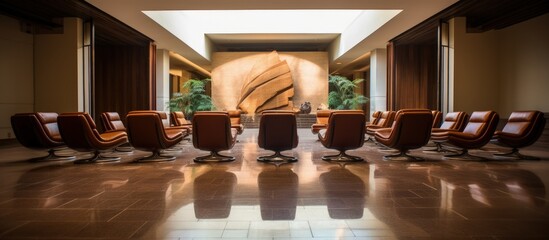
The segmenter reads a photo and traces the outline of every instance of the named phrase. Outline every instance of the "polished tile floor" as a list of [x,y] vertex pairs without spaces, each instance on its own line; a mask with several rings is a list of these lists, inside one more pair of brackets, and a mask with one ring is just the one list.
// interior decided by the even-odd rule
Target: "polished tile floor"
[[[325,149],[307,129],[299,129],[299,147],[286,153],[299,157],[298,163],[278,165],[258,163],[255,157],[272,153],[257,147],[257,129],[246,129],[232,150],[223,153],[236,156],[237,161],[220,164],[194,164],[192,158],[207,153],[193,149],[191,142],[183,143],[175,161],[163,163],[131,163],[132,159],[148,154],[137,150],[132,154],[121,154],[123,161],[115,164],[76,165],[71,162],[27,162],[29,158],[44,155],[44,152],[26,149],[17,144],[0,145],[0,239],[122,239],[126,238],[159,239],[549,239],[549,209],[547,192],[549,184],[549,145],[539,143],[524,150],[525,153],[542,157],[543,161],[507,161],[497,160],[484,162],[444,161],[438,154],[426,154],[416,150],[413,154],[426,157],[428,161],[415,163],[382,161],[384,153],[371,143],[349,153],[365,157],[367,162],[343,165],[321,161],[320,156],[336,152]],[[489,144],[482,152],[476,151],[472,153],[487,156],[501,148]]]

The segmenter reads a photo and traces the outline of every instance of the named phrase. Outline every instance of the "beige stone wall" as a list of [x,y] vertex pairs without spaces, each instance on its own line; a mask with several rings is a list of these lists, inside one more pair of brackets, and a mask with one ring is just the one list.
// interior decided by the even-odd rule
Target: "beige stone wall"
[[[290,68],[294,82],[294,86],[295,94],[293,98],[294,107],[299,108],[300,104],[306,101],[310,101],[314,113],[321,102],[327,104],[328,88],[328,56],[326,52],[278,52],[281,61],[286,60]],[[225,110],[236,109],[242,85],[254,63],[259,59],[266,56],[270,52],[218,52],[213,54],[212,61],[212,98],[214,103],[218,110]]]

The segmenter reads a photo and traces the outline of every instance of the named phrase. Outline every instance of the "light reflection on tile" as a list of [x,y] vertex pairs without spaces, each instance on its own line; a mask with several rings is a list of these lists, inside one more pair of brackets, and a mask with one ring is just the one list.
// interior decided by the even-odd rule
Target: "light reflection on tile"
[[[257,156],[271,153],[257,147],[257,129],[247,129],[233,149],[223,153],[236,156],[237,161],[221,164],[194,164],[191,159],[204,153],[193,148],[190,142],[183,143],[184,151],[176,152],[177,160],[169,163],[131,164],[132,158],[146,154],[138,150],[134,155],[122,155],[122,163],[99,165],[75,165],[71,163],[30,163],[23,160],[38,153],[15,144],[0,149],[0,227],[0,238],[72,239],[129,238],[152,239],[372,239],[473,238],[535,238],[549,235],[549,207],[548,200],[549,163],[545,161],[533,162],[482,162],[441,161],[441,155],[425,154],[416,149],[412,154],[426,157],[429,161],[417,163],[387,162],[380,159],[383,155],[374,144],[368,144],[352,153],[363,156],[370,162],[341,165],[324,162],[319,158],[334,151],[323,148],[308,129],[299,129],[300,142],[297,148],[286,153],[299,157],[298,163],[277,165],[256,162]],[[549,151],[545,143],[526,149],[549,159]]]

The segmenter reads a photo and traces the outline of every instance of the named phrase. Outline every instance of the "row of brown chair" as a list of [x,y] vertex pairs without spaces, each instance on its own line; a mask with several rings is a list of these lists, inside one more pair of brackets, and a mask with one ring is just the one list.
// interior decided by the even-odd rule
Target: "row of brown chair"
[[[404,157],[408,160],[422,160],[419,158],[405,154],[407,150],[421,147],[426,144],[425,140],[431,138],[437,147],[430,151],[441,152],[451,151],[443,148],[442,144],[460,148],[458,153],[447,155],[442,159],[466,159],[483,160],[484,158],[470,155],[468,150],[482,147],[492,140],[494,143],[512,148],[511,152],[503,154],[493,154],[497,156],[510,156],[522,159],[538,159],[534,157],[525,156],[519,153],[517,149],[533,144],[539,137],[543,131],[545,124],[545,119],[540,111],[529,111],[513,112],[502,131],[495,131],[499,117],[494,111],[473,112],[471,118],[464,112],[456,112],[448,113],[440,127],[435,127],[440,123],[441,113],[437,111],[431,111],[432,124],[430,129],[426,129],[427,125],[418,120],[404,120],[407,115],[419,115],[415,113],[406,113],[414,110],[402,110],[396,113],[395,121],[390,128],[383,128],[375,127],[378,120],[374,118],[369,133],[374,134],[376,141],[388,147],[398,149],[400,154],[384,156],[386,160]],[[424,118],[427,118],[426,110],[421,110]],[[381,113],[374,113],[373,116],[379,115]]]
[[[501,131],[495,131],[499,120],[499,115],[493,111],[477,111],[472,113],[468,121],[464,120],[460,121],[457,119],[466,118],[466,113],[459,112],[449,116],[455,116],[456,122],[454,128],[444,129],[433,131],[432,138],[437,145],[446,144],[460,148],[461,150],[454,154],[445,155],[443,159],[457,159],[486,160],[483,157],[471,155],[469,149],[481,148],[490,142],[503,146],[512,148],[511,152],[500,154],[493,154],[497,157],[511,157],[520,159],[537,160],[537,157],[526,156],[519,153],[519,149],[530,145],[537,141],[543,132],[546,121],[542,112],[538,111],[522,111],[512,112],[507,122]],[[441,152],[441,147],[436,148]],[[443,149],[442,151],[448,151]]]

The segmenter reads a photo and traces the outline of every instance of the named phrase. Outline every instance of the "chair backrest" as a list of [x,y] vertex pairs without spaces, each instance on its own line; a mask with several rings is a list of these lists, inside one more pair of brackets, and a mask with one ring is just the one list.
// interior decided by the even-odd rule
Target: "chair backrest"
[[381,116],[378,121],[376,125],[384,128],[389,127],[391,127],[394,121],[394,120],[396,113],[397,112],[391,111],[385,111],[383,112],[382,112]]
[[61,135],[65,142],[68,147],[75,149],[93,149],[98,148],[101,144],[101,137],[96,127],[96,124],[88,113],[80,112],[76,112],[72,113],[63,113],[59,115],[57,119]]
[[533,143],[542,135],[545,125],[546,121],[543,113],[539,111],[518,111],[516,112],[512,112],[506,124],[501,132],[510,133],[516,136],[515,139],[519,139],[522,141],[521,145],[527,146]]
[[30,148],[51,148],[64,145],[61,135],[60,136],[57,121],[58,113],[48,112],[38,112],[36,113],[19,113],[12,116],[11,121],[12,128],[17,139],[23,146]]
[[103,129],[106,131],[126,131],[126,129],[118,113],[116,112],[103,112],[100,116],[101,121]]
[[180,126],[184,125],[189,124],[183,112],[181,111],[173,111],[175,112],[171,112],[170,117],[171,124],[174,126]]
[[472,113],[468,123],[463,131],[463,132],[472,135],[466,139],[469,143],[470,148],[475,148],[483,146],[489,142],[493,135],[497,126],[499,120],[499,116],[496,112],[492,111],[476,111]]
[[241,124],[241,111],[239,110],[230,110],[228,111],[227,111],[229,115],[231,122],[232,125],[237,125]]
[[328,122],[328,125],[325,136],[321,141],[325,147],[333,148],[342,150],[359,148],[364,144],[365,130],[365,114],[361,111],[347,110],[342,110],[338,111],[331,112]]
[[382,113],[381,111],[374,111],[376,112],[372,113],[372,118],[370,122],[370,125],[377,125],[381,117]]
[[319,124],[327,124],[330,114],[335,110],[318,110],[316,114],[316,123]]
[[397,112],[391,134],[387,146],[399,149],[415,149],[424,146],[430,140],[432,126],[433,116],[431,111],[426,109],[405,109]]
[[270,150],[279,151],[288,150],[297,147],[298,141],[296,118],[295,114],[290,111],[264,111],[261,116],[259,127],[258,142],[259,147]]
[[132,146],[139,149],[146,149],[150,150],[159,149],[164,149],[170,147],[166,142],[167,137],[165,132],[164,125],[161,114],[157,111],[138,111],[136,112],[131,112],[126,116],[128,135]]
[[204,150],[213,151],[230,149],[234,144],[235,139],[231,131],[231,123],[230,118],[227,112],[213,111],[201,111],[194,114],[192,123],[193,131],[192,137],[193,141],[193,147]]
[[131,111],[127,114],[134,113],[149,113],[153,112],[157,113],[160,117],[163,124],[165,128],[170,127],[170,124],[168,116],[165,111],[149,110],[134,110],[132,111]]
[[452,130],[463,131],[467,123],[468,115],[467,113],[463,112],[450,112],[446,114],[446,115],[443,122],[439,128],[442,129],[448,129]]
[[442,112],[441,112],[437,110],[432,110],[433,121],[432,128],[437,128],[441,125],[442,119]]

